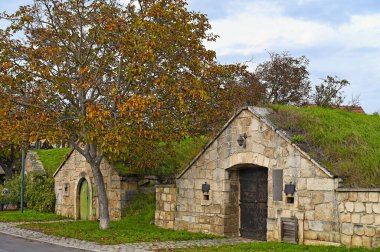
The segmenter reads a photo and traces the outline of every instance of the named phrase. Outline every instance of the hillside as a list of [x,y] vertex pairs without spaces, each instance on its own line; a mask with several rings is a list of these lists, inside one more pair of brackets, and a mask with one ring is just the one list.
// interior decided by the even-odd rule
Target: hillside
[[277,127],[285,131],[292,141],[298,145],[312,157],[334,174],[344,179],[344,185],[348,187],[380,187],[380,116],[359,114],[342,110],[314,107],[307,107],[277,106],[270,106],[275,111],[268,117]]

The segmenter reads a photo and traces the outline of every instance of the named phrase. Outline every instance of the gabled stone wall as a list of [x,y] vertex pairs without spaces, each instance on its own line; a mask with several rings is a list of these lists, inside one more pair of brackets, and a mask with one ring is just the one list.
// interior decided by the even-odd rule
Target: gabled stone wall
[[[94,220],[99,218],[98,201],[93,174],[90,166],[82,155],[76,151],[73,151],[63,165],[55,175],[56,210],[55,208],[56,214],[57,214],[76,219],[79,218],[79,185],[82,179],[86,179],[89,184],[91,201],[90,214],[90,218]],[[115,168],[110,165],[107,161],[103,160],[100,166],[104,181],[107,193],[109,208],[109,213],[112,220],[121,219],[123,207],[125,207],[126,201],[125,197],[128,192],[135,192],[137,189],[137,181],[124,181]]]
[[[298,243],[316,245],[341,245],[356,246],[361,244],[368,247],[377,247],[379,234],[378,225],[379,218],[378,209],[378,203],[372,201],[377,197],[367,192],[357,194],[355,201],[346,199],[346,193],[338,192],[339,180],[318,164],[280,132],[275,129],[265,118],[248,110],[244,110],[224,126],[223,130],[194,160],[187,170],[180,175],[176,182],[176,188],[170,188],[170,204],[176,204],[176,212],[164,210],[163,206],[168,203],[168,188],[157,188],[157,199],[156,224],[163,227],[172,228],[173,215],[175,215],[173,228],[206,233],[229,236],[240,236],[240,211],[239,202],[240,192],[239,171],[242,167],[250,169],[268,169],[268,195],[267,240],[276,241],[281,241],[281,219],[298,219]],[[282,188],[289,183],[296,185],[296,191],[292,202],[288,202],[287,197],[283,191],[281,200],[277,201],[273,200],[273,191],[274,183],[273,178],[274,170],[281,170],[283,174]],[[247,135],[246,146],[239,146],[237,142],[239,135],[244,133]],[[202,186],[206,181],[210,186],[210,191],[206,198],[202,190]]]

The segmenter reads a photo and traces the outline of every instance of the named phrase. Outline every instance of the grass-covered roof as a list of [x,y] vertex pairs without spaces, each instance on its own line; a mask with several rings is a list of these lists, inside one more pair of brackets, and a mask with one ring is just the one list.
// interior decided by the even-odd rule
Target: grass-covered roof
[[71,150],[71,148],[58,148],[56,149],[40,149],[36,150],[36,151],[41,162],[46,172],[49,176],[52,176],[57,169],[63,161],[64,161]]
[[368,115],[355,113],[344,110],[314,107],[271,106],[274,111],[269,117],[272,122],[279,128],[287,132],[291,140],[298,145],[312,157],[322,165],[328,169],[334,174],[343,178],[345,186],[354,187],[380,187],[380,116],[376,115]]

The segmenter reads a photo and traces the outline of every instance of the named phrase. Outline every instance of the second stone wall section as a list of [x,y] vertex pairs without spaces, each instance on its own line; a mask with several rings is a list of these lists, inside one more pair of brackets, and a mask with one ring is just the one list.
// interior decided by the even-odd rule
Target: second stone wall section
[[352,189],[338,189],[339,207],[339,218],[341,225],[341,243],[346,246],[351,247],[357,247],[361,246],[371,248],[380,248],[380,189],[366,189],[361,191]]
[[176,189],[175,185],[157,185],[156,188],[156,200],[155,223],[156,225],[167,229],[174,229],[175,218],[176,210]]

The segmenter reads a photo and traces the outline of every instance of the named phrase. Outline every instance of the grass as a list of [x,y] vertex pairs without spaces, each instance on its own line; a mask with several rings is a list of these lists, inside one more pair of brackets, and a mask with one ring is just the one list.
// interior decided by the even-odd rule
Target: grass
[[65,159],[71,150],[70,148],[59,148],[55,149],[40,149],[36,150],[40,160],[42,163],[45,170],[48,173],[51,177],[60,165]]
[[253,242],[255,243],[250,243],[234,245],[226,245],[207,247],[199,247],[188,249],[177,249],[174,251],[181,252],[179,251],[188,252],[200,252],[204,251],[211,252],[239,252],[248,251],[253,252],[257,251],[264,252],[305,252],[303,251],[312,252],[373,252],[379,252],[380,249],[376,249],[354,248],[336,247],[330,246],[318,246],[296,245],[283,243],[273,242]]
[[42,213],[32,210],[25,210],[23,214],[19,211],[0,211],[0,222],[27,222],[42,221],[46,221],[59,220],[66,219],[65,217],[61,216],[51,213]]
[[357,187],[380,187],[380,116],[359,114],[342,110],[316,107],[304,107],[280,106],[276,105],[271,107],[276,111],[270,117],[277,127],[281,128],[290,133],[290,137],[302,138],[302,142],[294,141],[315,159],[334,174],[343,178],[346,186]]
[[65,223],[42,223],[24,224],[21,227],[57,236],[67,237],[96,242],[100,244],[117,244],[137,242],[180,240],[205,239],[215,238],[218,237],[199,233],[192,233],[185,231],[175,231],[160,228],[152,224],[154,218],[155,200],[153,194],[147,194],[138,197],[130,206],[126,212],[126,217],[119,221],[111,221],[109,229],[100,231],[98,221],[84,221]]

